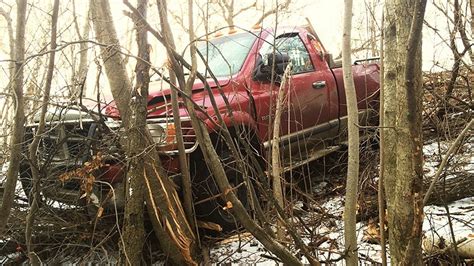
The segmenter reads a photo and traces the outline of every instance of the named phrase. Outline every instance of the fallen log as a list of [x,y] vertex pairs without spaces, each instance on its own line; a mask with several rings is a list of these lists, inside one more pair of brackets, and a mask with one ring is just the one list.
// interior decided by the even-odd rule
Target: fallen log
[[[426,205],[439,205],[437,206],[448,204],[461,199],[470,197],[474,197],[474,174],[467,172],[457,173],[454,177],[445,180],[443,179],[439,180],[435,185]],[[370,190],[370,193],[364,193],[363,199],[359,199],[359,208],[357,218],[358,221],[366,220],[367,221],[372,218],[378,221],[378,213],[377,194]],[[426,182],[424,187],[427,189],[430,182]]]
[[465,198],[474,196],[474,173],[465,172],[455,176],[455,177],[443,180],[439,180],[435,185],[433,193],[430,196],[428,200],[426,205],[441,205],[448,204],[457,200]]

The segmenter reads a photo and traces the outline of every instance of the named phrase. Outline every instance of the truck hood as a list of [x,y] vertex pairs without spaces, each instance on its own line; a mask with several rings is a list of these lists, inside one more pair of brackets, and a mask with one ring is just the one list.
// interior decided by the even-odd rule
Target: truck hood
[[[171,104],[171,88],[161,88],[163,83],[159,82],[150,82],[150,91],[148,96],[147,107],[150,110],[160,106],[163,106],[167,104]],[[117,107],[115,101],[112,101],[106,108],[105,113],[107,116],[115,118],[121,118]],[[231,78],[218,78],[216,83],[213,79],[208,79],[207,82],[211,88],[223,87],[229,84]],[[194,95],[201,93],[205,90],[205,86],[203,82],[199,80],[196,80],[192,88],[192,96],[194,99]],[[169,108],[163,108],[160,110],[152,111],[149,116],[156,116],[163,115],[171,111],[171,107]]]

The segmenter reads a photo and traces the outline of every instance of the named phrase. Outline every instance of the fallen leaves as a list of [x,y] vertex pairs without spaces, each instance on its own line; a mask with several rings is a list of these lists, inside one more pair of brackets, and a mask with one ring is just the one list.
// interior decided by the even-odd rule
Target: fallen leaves
[[95,177],[94,172],[100,168],[104,165],[102,161],[102,155],[100,152],[93,156],[91,161],[85,162],[83,166],[62,174],[58,178],[63,184],[67,181],[74,179],[79,180],[81,183],[80,188],[82,193],[81,198],[85,197],[88,203],[90,202],[90,196],[92,192],[94,183],[95,181]]

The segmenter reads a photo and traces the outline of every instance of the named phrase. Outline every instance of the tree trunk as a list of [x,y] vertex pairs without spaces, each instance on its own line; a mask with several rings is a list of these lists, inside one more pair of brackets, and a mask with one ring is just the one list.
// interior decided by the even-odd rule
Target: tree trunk
[[[378,211],[379,221],[386,221],[386,215],[384,183],[384,163],[385,163],[383,150],[385,146],[384,143],[385,139],[384,134],[384,130],[381,128],[379,128],[380,141],[379,146],[380,154],[379,163],[379,174],[377,199],[378,207]],[[381,34],[380,49],[379,51],[381,64],[380,69],[380,95],[379,118],[379,126],[384,126],[384,115],[382,115],[384,111],[384,96],[385,92],[384,85],[384,68],[385,70],[384,61],[385,52],[384,49],[384,37],[385,39],[383,29]],[[386,243],[385,222],[380,222],[379,231],[380,236],[381,254],[382,266],[387,266]],[[382,13],[382,30],[384,26],[384,16]]]
[[[136,84],[130,100],[131,117],[128,129],[128,139],[127,156],[130,160],[128,166],[125,194],[126,201],[124,217],[124,239],[123,254],[129,265],[137,265],[141,264],[143,246],[145,238],[144,221],[144,172],[145,168],[144,163],[146,156],[145,152],[147,145],[147,140],[142,137],[146,134],[147,104],[148,96],[150,60],[149,47],[146,29],[139,24],[135,22],[136,32],[136,38],[138,50],[138,57],[142,60],[137,60],[135,71],[136,73]],[[147,18],[147,0],[138,1],[137,9],[142,17]]]
[[54,3],[53,8],[50,45],[51,53],[49,59],[47,73],[41,110],[39,124],[33,140],[29,147],[29,151],[30,167],[32,176],[33,184],[31,195],[33,200],[26,219],[26,223],[25,236],[28,253],[30,259],[30,263],[38,265],[40,263],[36,262],[37,256],[33,252],[31,245],[32,245],[31,239],[35,216],[39,208],[40,186],[39,188],[40,180],[40,163],[37,157],[37,150],[41,137],[45,130],[45,118],[49,103],[50,94],[55,62],[55,56],[57,29],[57,25],[59,6],[59,0],[55,0]]
[[381,137],[384,144],[383,149],[381,150],[383,162],[380,163],[385,167],[381,170],[384,177],[384,185],[387,204],[387,209],[392,208],[393,202],[389,196],[394,194],[396,175],[396,161],[397,147],[395,142],[396,138],[396,131],[394,130],[395,122],[397,96],[396,93],[397,84],[396,80],[397,76],[397,54],[394,52],[397,48],[397,31],[396,18],[397,14],[395,9],[398,5],[393,1],[386,1],[384,10],[385,18],[384,25],[384,51],[391,51],[384,54],[383,62],[384,68],[384,96],[381,100],[384,107],[382,114],[383,118],[382,132]]
[[[272,154],[271,161],[272,168],[273,191],[273,195],[277,204],[283,209],[285,208],[284,193],[282,183],[283,176],[282,175],[282,168],[280,158],[280,136],[281,116],[283,109],[283,104],[285,100],[286,96],[285,91],[287,91],[291,88],[289,84],[286,84],[290,77],[291,71],[291,62],[285,69],[279,89],[277,98],[273,128],[272,148],[271,150]],[[281,241],[285,241],[285,233],[284,226],[280,219],[283,219],[283,217],[279,217],[277,221],[277,239]]]
[[132,86],[126,71],[126,66],[124,65],[122,57],[120,53],[120,45],[114,25],[108,0],[93,0],[90,2],[91,13],[95,35],[97,41],[108,46],[100,46],[101,56],[105,66],[105,70],[111,90],[114,99],[119,111],[121,112],[121,118],[126,128],[128,124],[129,110],[130,112],[129,103]]
[[[179,112],[178,95],[176,90],[171,90],[171,98],[173,118],[176,131],[176,138],[179,152],[178,157],[180,165],[180,169],[182,174],[183,192],[183,206],[189,223],[194,224],[194,216],[192,194],[192,186],[187,157],[185,149],[181,126],[181,120]],[[172,31],[169,28],[168,22],[163,19],[167,16],[166,2],[162,1],[157,1],[158,7],[162,12],[160,16],[160,22],[162,26],[162,31],[164,35]],[[176,86],[177,82],[176,75],[173,71],[169,71],[170,75],[170,82]],[[175,44],[172,36],[165,36],[166,39],[173,50],[175,49]],[[192,36],[194,32],[192,28],[192,14],[189,18],[190,27],[189,31]],[[191,74],[190,76],[191,87],[194,82],[194,78]],[[187,6],[191,8],[188,12],[192,11],[192,4]],[[191,44],[194,40],[193,38],[190,42]]]
[[[191,256],[191,247],[194,242],[194,236],[187,222],[173,183],[166,176],[162,169],[160,160],[157,150],[151,149],[146,155],[146,159],[142,160],[145,164],[143,174],[146,187],[145,194],[146,204],[155,233],[165,254],[171,258],[177,265],[188,264],[196,264]],[[130,99],[130,82],[127,75],[126,70],[120,55],[120,46],[113,23],[109,4],[107,0],[95,0],[91,2],[93,6],[91,11],[94,28],[98,42],[109,45],[106,47],[101,47],[101,55],[103,59],[113,96],[121,115],[122,122],[127,129],[131,118],[129,105]],[[135,12],[130,16],[136,21],[143,20],[139,11],[131,5],[127,0],[123,3]],[[148,131],[146,129],[143,137],[147,147],[153,145],[153,141]],[[149,64],[149,60],[140,60],[145,63]]]
[[[386,2],[386,12],[385,45],[387,53],[384,59],[385,72],[384,121],[386,127],[395,127],[391,129],[384,129],[384,148],[383,153],[384,161],[384,173],[388,215],[390,248],[392,264],[417,265],[421,264],[421,236],[422,214],[423,209],[421,197],[422,187],[421,125],[421,41],[418,37],[421,32],[421,27],[412,27],[412,22],[415,16],[415,22],[417,26],[421,15],[421,23],[424,14],[413,12],[414,0],[398,0]],[[396,147],[396,152],[392,148]]]
[[348,120],[348,164],[344,213],[344,231],[345,249],[347,253],[346,260],[347,265],[358,265],[356,226],[357,200],[359,168],[359,145],[358,112],[356,92],[352,73],[351,56],[351,44],[352,4],[352,0],[346,0],[344,9],[342,47],[342,67],[347,106]]
[[17,4],[16,42],[15,53],[15,76],[10,78],[13,84],[15,119],[13,125],[12,135],[10,143],[10,163],[7,171],[1,208],[0,209],[0,233],[4,231],[9,217],[11,208],[13,204],[17,180],[21,158],[21,150],[24,133],[24,124],[25,120],[23,92],[23,72],[25,52],[25,38],[26,16],[27,0],[19,0]]

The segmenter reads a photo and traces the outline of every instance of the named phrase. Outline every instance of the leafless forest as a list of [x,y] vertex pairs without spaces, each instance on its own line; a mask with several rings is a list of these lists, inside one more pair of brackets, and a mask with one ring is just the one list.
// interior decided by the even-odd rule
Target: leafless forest
[[0,134],[0,264],[7,264],[114,263],[130,265],[152,264],[191,265],[248,264],[315,265],[326,264],[349,265],[367,264],[396,265],[472,265],[474,261],[474,104],[472,90],[474,82],[474,0],[408,0],[322,1],[270,0],[243,1],[225,0],[48,0],[0,0]]

